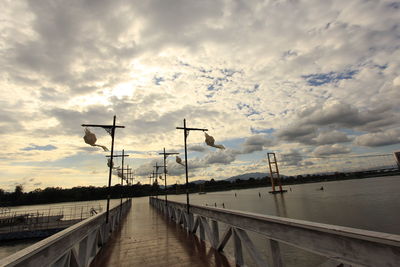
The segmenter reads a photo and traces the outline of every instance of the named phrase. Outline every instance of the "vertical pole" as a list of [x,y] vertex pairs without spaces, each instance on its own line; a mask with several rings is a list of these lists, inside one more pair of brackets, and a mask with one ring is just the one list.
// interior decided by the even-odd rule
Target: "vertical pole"
[[232,228],[233,232],[234,250],[235,259],[237,267],[238,266],[243,266],[244,264],[243,253],[242,246],[240,238],[234,228],[233,230]]
[[114,115],[113,120],[113,126],[111,132],[112,141],[111,148],[110,162],[109,173],[108,189],[107,202],[106,221],[107,224],[109,220],[109,211],[111,192],[111,179],[112,175],[113,159],[114,141],[115,131],[116,115]]
[[153,169],[151,181],[151,195],[154,196],[153,188],[154,184],[154,178],[155,174]]
[[155,175],[156,189],[156,197],[158,200],[158,187],[159,189],[158,182],[158,165],[156,161],[156,165],[155,169],[156,167]]
[[120,216],[121,218],[122,209],[123,193],[123,185],[124,169],[124,148],[122,151],[122,167],[121,180],[121,184],[120,199],[121,197],[120,204]]
[[270,239],[269,238],[270,251],[272,259],[272,266],[275,267],[284,267],[281,254],[279,244],[277,241]]
[[275,191],[275,187],[273,173],[271,165],[271,161],[270,156],[271,153],[267,153],[269,166],[270,172],[270,178],[271,184],[273,191],[274,193]]
[[218,249],[219,241],[219,233],[218,222],[214,220],[211,220],[211,224],[213,240],[212,241],[212,246],[214,249]]
[[185,165],[186,183],[186,189],[187,207],[187,213],[189,213],[189,197],[188,180],[188,169],[187,152],[187,135],[186,124],[186,120],[185,118],[183,122],[184,124],[184,139],[185,157]]
[[164,154],[164,174],[165,190],[165,204],[167,207],[167,200],[168,202],[167,197],[167,173],[166,164],[166,160],[167,154],[166,156],[165,146],[163,150]]
[[277,179],[280,191],[282,192],[283,191],[282,188],[280,177],[279,171],[278,167],[275,153],[273,153],[275,166],[277,175]]

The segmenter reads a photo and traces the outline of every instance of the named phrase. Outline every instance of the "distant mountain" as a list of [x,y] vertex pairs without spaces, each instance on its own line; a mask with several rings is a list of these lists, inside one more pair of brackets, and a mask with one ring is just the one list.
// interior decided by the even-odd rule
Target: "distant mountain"
[[237,180],[238,179],[243,180],[247,180],[251,178],[253,178],[257,179],[262,178],[268,176],[269,178],[269,175],[265,173],[257,172],[253,173],[248,173],[231,177],[224,180],[232,182]]
[[[257,172],[253,172],[255,173],[248,173],[231,177],[223,180],[226,181],[232,182],[236,181],[237,179],[244,180],[249,180],[250,178],[261,179],[259,178],[269,177],[269,174],[265,173]],[[197,180],[195,181],[191,181],[191,183],[200,184],[201,184],[207,181],[208,180]],[[283,180],[286,176],[281,174],[280,176]]]
[[202,184],[206,182],[208,180],[194,180],[196,181],[191,181],[191,183],[200,184]]

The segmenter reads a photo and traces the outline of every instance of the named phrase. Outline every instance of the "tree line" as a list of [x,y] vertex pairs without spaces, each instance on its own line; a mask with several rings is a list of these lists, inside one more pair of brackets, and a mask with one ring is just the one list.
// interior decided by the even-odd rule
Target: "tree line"
[[[64,202],[84,201],[105,199],[108,194],[108,187],[81,186],[66,189],[59,187],[48,187],[44,189],[38,189],[28,192],[23,192],[23,185],[16,185],[14,192],[6,192],[0,188],[0,206],[10,206]],[[150,196],[168,194],[182,194],[186,193],[186,188],[185,184],[176,184],[168,186],[166,191],[164,187],[155,183],[152,185],[137,183],[138,184],[122,186],[118,184],[110,188],[110,194],[111,198],[129,197],[135,197]],[[271,186],[270,178],[266,176],[258,179],[254,178],[250,178],[246,180],[236,179],[235,181],[219,180],[212,179],[201,184],[195,183],[188,183],[188,189],[189,193],[222,191],[237,189]],[[381,173],[357,172],[353,173],[341,173],[337,172],[332,174],[320,174],[308,175],[286,176],[281,180],[283,185],[337,180],[363,178],[384,175]],[[385,173],[388,175],[397,173]]]

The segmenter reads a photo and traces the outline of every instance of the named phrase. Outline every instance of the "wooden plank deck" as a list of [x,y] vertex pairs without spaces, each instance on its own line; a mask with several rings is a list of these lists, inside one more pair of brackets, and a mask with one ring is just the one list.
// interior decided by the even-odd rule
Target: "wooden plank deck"
[[90,267],[105,266],[189,266],[193,267],[198,266],[235,266],[228,259],[221,255],[201,241],[194,235],[190,235],[177,224],[168,220],[149,205],[147,197],[139,199],[133,199],[131,209],[118,231],[114,232],[111,238],[92,263]]

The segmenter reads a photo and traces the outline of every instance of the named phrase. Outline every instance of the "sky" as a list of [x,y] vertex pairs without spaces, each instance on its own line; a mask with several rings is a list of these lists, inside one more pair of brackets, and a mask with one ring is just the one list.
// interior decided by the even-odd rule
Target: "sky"
[[[217,143],[226,146],[224,150],[206,146],[203,131],[191,131],[188,137],[188,163],[190,180],[207,179],[223,179],[243,173],[268,171],[266,152],[276,152],[283,173],[318,166],[318,159],[326,157],[341,158],[372,154],[387,154],[400,149],[400,1],[386,0],[306,0],[235,1],[231,0],[150,0],[146,1],[106,0],[40,0],[3,0],[0,18],[0,132],[3,148],[0,154],[0,189],[11,190],[20,183],[26,191],[44,187],[105,186],[108,182],[106,151],[83,143],[84,129],[81,124],[112,124],[113,116],[117,115],[117,124],[126,126],[115,130],[115,151],[120,154],[122,149],[130,156],[124,161],[134,170],[135,182],[146,183],[155,163],[161,164],[163,147],[168,152],[178,152],[183,159],[183,131],[177,129],[186,117],[187,127],[206,128]],[[168,157],[169,183],[184,182],[184,168]],[[89,128],[97,137],[97,143],[111,148],[111,136],[101,128]],[[120,182],[114,176],[112,184]]]

